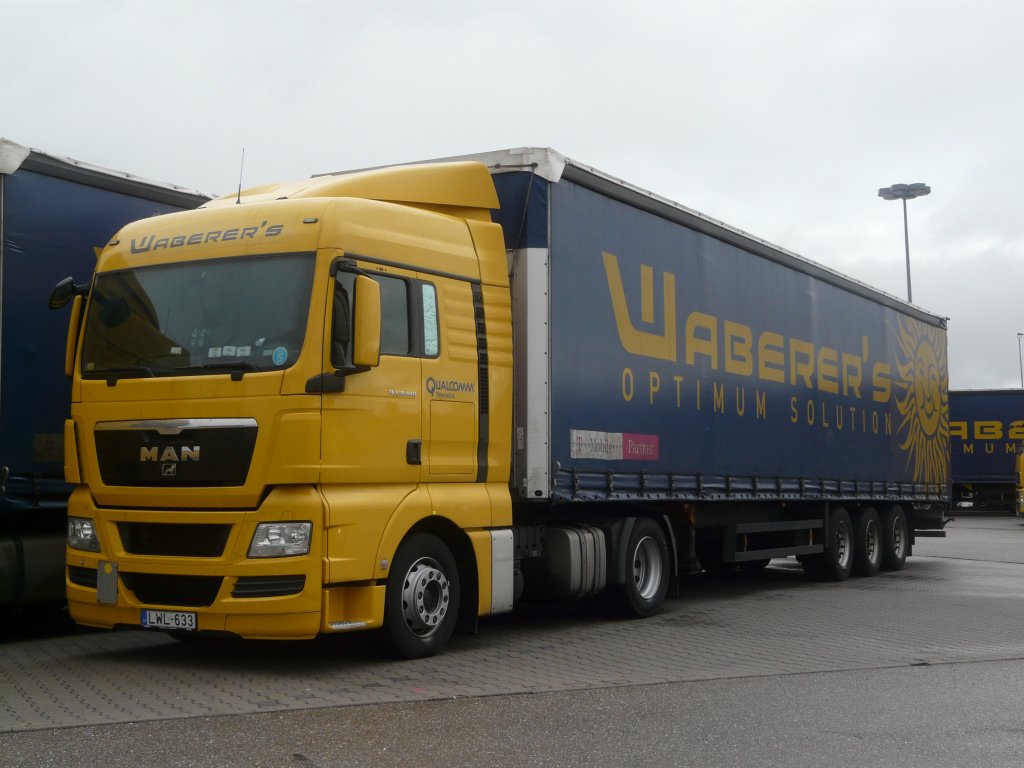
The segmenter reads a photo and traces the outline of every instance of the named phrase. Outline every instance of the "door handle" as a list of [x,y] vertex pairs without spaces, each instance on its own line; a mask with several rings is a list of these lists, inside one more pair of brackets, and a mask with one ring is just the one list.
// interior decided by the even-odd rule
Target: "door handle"
[[412,439],[407,442],[406,455],[407,463],[411,465],[422,465],[422,441],[418,439]]

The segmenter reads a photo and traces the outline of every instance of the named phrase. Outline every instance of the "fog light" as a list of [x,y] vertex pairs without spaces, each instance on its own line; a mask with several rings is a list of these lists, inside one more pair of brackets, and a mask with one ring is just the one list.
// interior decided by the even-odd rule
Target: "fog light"
[[100,546],[93,521],[86,518],[69,517],[67,528],[67,543],[70,548],[84,551],[99,552]]
[[248,554],[250,558],[296,556],[308,554],[310,546],[312,522],[281,522],[279,523],[262,523],[257,526]]

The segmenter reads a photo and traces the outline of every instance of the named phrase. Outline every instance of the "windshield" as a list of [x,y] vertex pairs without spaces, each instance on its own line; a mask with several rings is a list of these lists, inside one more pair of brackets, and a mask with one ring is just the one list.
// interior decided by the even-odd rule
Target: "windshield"
[[179,263],[97,274],[91,297],[83,342],[82,375],[87,378],[164,376],[206,373],[218,368],[241,372],[275,370],[290,366],[299,356],[305,331],[314,271],[314,253],[300,253]]

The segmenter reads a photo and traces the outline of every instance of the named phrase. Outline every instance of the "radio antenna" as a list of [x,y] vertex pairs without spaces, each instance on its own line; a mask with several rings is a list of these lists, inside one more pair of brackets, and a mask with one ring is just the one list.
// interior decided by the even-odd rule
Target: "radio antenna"
[[238,191],[238,195],[236,200],[236,204],[240,204],[241,202],[242,180],[244,168],[245,147],[242,148],[241,158]]

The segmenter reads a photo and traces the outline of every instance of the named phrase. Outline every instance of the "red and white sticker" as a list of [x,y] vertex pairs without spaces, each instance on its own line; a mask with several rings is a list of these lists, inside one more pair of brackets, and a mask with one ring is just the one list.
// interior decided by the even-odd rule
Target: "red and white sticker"
[[631,433],[614,433],[584,430],[570,430],[571,445],[570,450],[571,458],[578,459],[654,461],[659,460],[659,436]]

